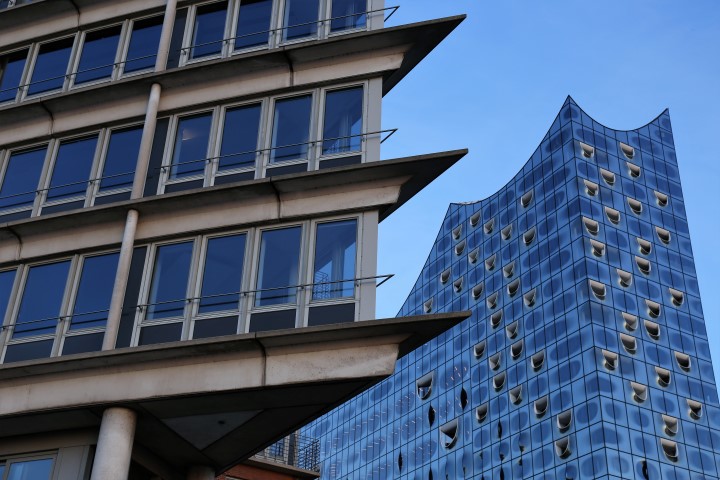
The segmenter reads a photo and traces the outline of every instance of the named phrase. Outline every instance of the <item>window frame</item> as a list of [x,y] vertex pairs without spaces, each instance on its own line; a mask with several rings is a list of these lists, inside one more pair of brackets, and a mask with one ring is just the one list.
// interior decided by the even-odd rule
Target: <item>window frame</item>
[[[123,46],[124,40],[128,34],[127,30],[129,21],[125,20],[119,23],[114,23],[91,29],[81,31],[77,33],[77,37],[75,48],[75,54],[72,60],[72,67],[67,90],[71,90],[75,88],[81,88],[114,81],[120,77],[120,62],[122,62]],[[120,32],[118,38],[118,42],[112,64],[112,70],[109,78],[96,79],[76,84],[77,75],[82,72],[78,71],[86,42],[86,38],[88,34],[116,27],[120,25]]]
[[[210,166],[209,177],[206,181],[206,186],[214,185],[217,177],[220,177],[237,173],[250,172],[254,173],[253,178],[258,178],[256,173],[263,160],[263,144],[266,133],[264,128],[266,121],[268,106],[267,108],[268,98],[262,98],[243,102],[224,105],[220,106],[217,115],[215,142],[211,141],[213,144],[212,152],[213,156]],[[255,161],[253,167],[237,167],[220,172],[220,159],[219,157],[226,126],[226,115],[229,110],[253,106],[258,104],[260,108],[260,113],[258,121],[258,134],[256,141]]]
[[[230,16],[236,2],[235,0],[210,0],[196,3],[189,6],[184,30],[180,56],[179,67],[210,60],[227,57],[229,44],[230,30],[230,25],[232,22]],[[223,3],[227,3],[224,26],[219,53],[204,56],[196,58],[191,58],[191,54],[195,32],[195,26],[198,8],[217,3]]]
[[[266,122],[264,130],[266,133],[262,147],[262,156],[261,173],[260,178],[266,178],[268,170],[279,167],[302,164],[309,166],[305,170],[310,170],[311,161],[315,158],[317,145],[314,139],[317,134],[316,106],[318,94],[316,88],[308,91],[293,92],[290,94],[271,96],[268,102],[268,109],[266,117]],[[275,114],[275,108],[278,101],[288,100],[307,96],[310,95],[310,103],[307,150],[307,157],[303,158],[294,159],[276,162],[271,162],[272,152],[285,146],[273,147],[273,137]]]
[[48,171],[48,165],[51,153],[52,140],[48,141],[40,142],[13,148],[5,149],[0,156],[0,187],[5,183],[7,171],[13,153],[38,149],[44,147],[46,151],[35,191],[32,205],[4,209],[0,207],[0,217],[29,210],[31,212],[30,217],[35,216],[40,204],[41,189]]
[[[92,185],[88,196],[92,198],[87,206],[93,206],[97,199],[102,197],[114,195],[120,193],[131,192],[133,187],[132,182],[129,186],[123,187],[116,187],[110,188],[105,191],[101,191],[101,184],[104,177],[101,176],[105,168],[111,140],[114,132],[119,131],[139,128],[142,136],[143,126],[142,122],[124,125],[111,127],[101,129],[101,137],[98,141],[98,150],[92,177],[90,181]],[[131,172],[125,172],[128,174],[132,174],[134,179],[136,168]],[[137,167],[137,157],[135,160],[135,167]]]
[[0,480],[6,480],[10,472],[11,465],[18,463],[23,463],[35,461],[39,461],[48,459],[52,460],[52,465],[50,475],[47,480],[55,479],[56,473],[58,453],[57,451],[47,451],[30,454],[31,455],[26,454],[10,455],[0,457],[0,465],[5,466],[4,474],[0,476]]
[[[317,114],[318,120],[318,124],[316,140],[318,151],[315,159],[316,164],[313,169],[319,169],[323,160],[361,155],[361,163],[364,163],[367,150],[366,146],[367,142],[367,127],[369,120],[368,115],[369,107],[369,82],[366,80],[361,82],[355,82],[344,84],[339,86],[335,85],[328,87],[324,87],[320,89],[319,102]],[[328,154],[323,153],[326,106],[328,93],[345,90],[353,89],[354,88],[362,88],[362,93],[360,137],[360,149],[351,151]]]
[[19,81],[14,99],[10,100],[0,101],[0,105],[12,104],[21,101],[20,99],[24,98],[24,93],[27,87],[26,83],[27,83],[31,68],[31,55],[33,52],[34,43],[29,44],[29,45],[17,48],[0,53],[0,56],[12,55],[12,54],[26,50],[25,63]]
[[146,15],[125,19],[123,31],[119,44],[118,52],[118,60],[119,64],[117,69],[117,78],[124,78],[155,71],[155,66],[157,59],[158,51],[155,52],[155,61],[153,66],[140,69],[130,72],[126,72],[125,68],[128,61],[128,57],[130,45],[135,24],[142,21],[154,18],[160,18],[161,32],[162,35],[163,13],[155,13],[157,14]]
[[[44,41],[33,43],[29,57],[27,75],[23,83],[22,90],[22,94],[18,101],[21,102],[30,99],[35,99],[67,91],[69,84],[78,49],[78,33],[72,33],[74,34],[61,36]],[[59,88],[31,94],[29,92],[31,85],[34,83],[49,81],[49,79],[41,80],[37,82],[32,82],[32,78],[36,68],[38,59],[42,46],[48,44],[61,41],[69,38],[73,39],[67,64],[65,70],[63,82],[62,86]]]

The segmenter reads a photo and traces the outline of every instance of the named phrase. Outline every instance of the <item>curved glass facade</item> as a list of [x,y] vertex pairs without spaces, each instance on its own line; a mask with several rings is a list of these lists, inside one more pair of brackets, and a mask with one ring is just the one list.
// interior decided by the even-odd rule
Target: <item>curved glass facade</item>
[[646,126],[630,131],[614,131],[592,120],[569,97],[544,139],[520,173],[493,196],[475,203],[451,204],[425,265],[399,316],[471,309],[471,318],[400,360],[394,375],[305,428],[307,434],[321,439],[322,479],[427,479],[616,478],[661,479],[717,478],[720,461],[720,410],[699,294],[669,116],[667,110]]

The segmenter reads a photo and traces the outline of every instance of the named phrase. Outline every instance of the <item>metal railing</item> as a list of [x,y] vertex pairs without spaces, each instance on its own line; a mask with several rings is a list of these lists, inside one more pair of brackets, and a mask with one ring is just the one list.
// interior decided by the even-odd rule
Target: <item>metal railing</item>
[[318,439],[301,435],[295,432],[254,455],[252,458],[279,463],[301,469],[316,472],[320,472],[320,443]]

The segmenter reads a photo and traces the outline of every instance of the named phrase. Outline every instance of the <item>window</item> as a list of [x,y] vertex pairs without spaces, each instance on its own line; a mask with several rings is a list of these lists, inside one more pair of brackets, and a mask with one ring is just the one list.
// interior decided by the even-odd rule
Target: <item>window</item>
[[246,234],[210,238],[207,243],[202,280],[199,308],[199,314],[228,310],[237,310],[239,306],[239,295],[243,271]]
[[118,252],[103,255],[88,257],[84,259],[68,329],[75,330],[97,327],[104,327],[106,323],[112,294],[119,256]]
[[346,89],[327,92],[326,97],[324,121],[322,154],[327,155],[361,150],[363,87],[354,87]]
[[110,133],[108,144],[103,165],[99,189],[102,192],[124,188],[128,188],[132,187],[134,176],[135,167],[139,153],[142,134],[142,127],[133,127],[114,130]]
[[[12,339],[55,333],[57,324],[60,318],[61,307],[70,266],[70,261],[62,261],[53,263],[31,266],[28,270],[12,335]],[[42,298],[41,303],[37,298]]]
[[260,307],[291,303],[295,303],[297,294],[296,290],[299,276],[299,269],[301,234],[301,226],[262,231],[258,263],[257,284],[255,298],[255,305]]
[[19,87],[21,83],[23,74],[27,60],[28,50],[24,49],[4,55],[0,59],[0,103],[8,101],[13,101],[16,99]]
[[258,140],[261,110],[261,103],[228,109],[225,111],[224,124],[218,166],[218,171],[242,168],[255,167],[258,150]]
[[203,5],[196,8],[191,45],[189,52],[189,57],[193,59],[211,56],[220,54],[222,50],[225,30],[225,23],[227,15],[227,1],[222,1]]
[[50,480],[53,472],[54,462],[54,458],[42,458],[30,459],[26,458],[7,459],[4,463],[0,463],[0,479],[5,480]]
[[205,162],[208,156],[208,148],[210,132],[212,121],[212,113],[205,113],[181,118],[178,123],[172,157],[170,174],[171,178],[200,174],[204,173]]
[[159,16],[135,21],[133,23],[123,71],[126,73],[136,72],[154,67],[162,28],[163,17]]
[[354,287],[356,252],[357,220],[353,219],[343,221],[317,224],[313,276],[313,300],[322,300],[354,296]]
[[157,249],[150,288],[147,303],[147,310],[146,319],[154,320],[183,315],[187,291],[193,247],[193,241],[160,246]]
[[235,49],[241,49],[267,45],[269,38],[272,9],[272,0],[240,0],[236,31],[235,32]]
[[121,24],[110,28],[88,32],[85,35],[76,74],[74,78],[74,83],[77,84],[106,79],[110,79],[113,74],[115,67],[115,62],[122,28]]
[[285,0],[284,7],[283,28],[284,26],[284,40],[292,40],[310,36],[316,35],[318,31],[319,5],[319,0]]
[[275,163],[293,160],[306,160],[308,156],[312,95],[305,95],[297,97],[289,98],[276,101],[273,118],[270,163]]
[[367,6],[367,0],[332,0],[331,11],[331,31],[334,32],[365,27],[367,20],[366,14]]
[[0,191],[0,209],[14,209],[33,206],[34,201],[47,151],[47,145],[39,147],[12,152],[7,162]]
[[27,93],[28,95],[32,95],[62,89],[65,83],[65,76],[67,71],[71,53],[74,43],[74,37],[69,37],[57,41],[41,44],[39,47]]
[[98,135],[88,137],[62,141],[59,146],[53,167],[51,177],[46,196],[46,202],[71,198],[85,195],[91,174],[91,170],[97,146]]

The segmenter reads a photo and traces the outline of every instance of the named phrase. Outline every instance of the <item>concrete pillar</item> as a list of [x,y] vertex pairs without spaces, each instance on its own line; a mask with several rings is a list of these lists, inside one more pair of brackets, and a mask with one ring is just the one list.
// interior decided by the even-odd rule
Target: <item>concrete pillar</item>
[[131,461],[131,456],[137,418],[136,412],[126,408],[113,407],[105,410],[103,414],[93,466],[90,480],[127,480]]
[[154,83],[151,87],[142,134],[141,141],[131,195],[131,199],[137,199],[143,196],[147,174],[157,122],[157,115],[162,88],[159,83]]
[[177,6],[177,0],[167,0],[164,18],[156,61],[155,70],[157,72],[163,71],[166,69],[176,14]]
[[215,480],[215,473],[213,469],[209,467],[205,466],[194,466],[188,469],[186,480]]

